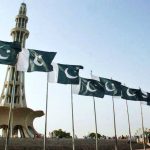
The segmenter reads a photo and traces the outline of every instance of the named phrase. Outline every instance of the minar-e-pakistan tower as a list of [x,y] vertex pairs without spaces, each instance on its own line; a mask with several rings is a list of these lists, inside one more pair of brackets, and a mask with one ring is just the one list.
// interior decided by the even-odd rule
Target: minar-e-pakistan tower
[[[11,136],[16,138],[19,134],[22,138],[27,137],[33,137],[38,134],[36,130],[34,129],[33,125],[33,121],[36,117],[40,117],[44,115],[43,111],[34,111],[31,109],[27,107],[25,93],[25,79],[24,72],[21,72],[15,71],[15,67],[11,66],[8,66],[6,74],[5,80],[0,99],[0,129],[2,129],[2,136],[5,137],[7,133],[10,105],[13,94],[12,93],[13,88],[15,89],[14,100],[14,104],[12,110],[11,128]],[[29,35],[29,31],[26,28],[28,20],[28,18],[26,15],[27,10],[26,8],[26,4],[22,3],[20,7],[19,13],[16,17],[16,26],[11,31],[11,36],[13,37],[13,41],[16,41],[21,43],[22,48],[26,47],[25,46],[26,39],[27,39]]]

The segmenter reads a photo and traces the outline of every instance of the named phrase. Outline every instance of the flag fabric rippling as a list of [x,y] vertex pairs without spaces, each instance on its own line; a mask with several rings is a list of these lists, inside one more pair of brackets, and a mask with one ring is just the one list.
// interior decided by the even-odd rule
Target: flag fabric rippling
[[99,81],[101,85],[102,85],[105,90],[105,95],[117,96],[121,96],[121,83],[117,81],[110,79],[99,77],[92,75],[92,79]]
[[79,80],[79,84],[77,85],[72,85],[73,94],[75,94],[87,96],[92,96],[102,98],[104,97],[104,93],[105,93],[104,89],[101,85],[100,82],[92,79],[88,79],[80,77]]
[[123,99],[130,100],[139,101],[140,95],[140,90],[139,89],[135,89],[127,87],[122,85],[121,90],[122,91],[121,94],[121,98]]
[[150,105],[150,93],[144,91],[140,89],[140,93],[138,97],[139,101],[145,101],[147,105]]
[[17,60],[17,55],[19,52],[20,50],[21,52],[21,45],[17,42],[10,42],[0,41],[0,64],[11,65],[12,65],[12,66],[16,64]]
[[50,52],[35,50],[31,49],[27,49],[23,48],[21,52],[19,54],[17,65],[17,70],[20,71],[32,72],[34,71],[45,72],[49,72],[53,70],[53,68],[51,64],[56,54],[56,52]]
[[83,67],[78,65],[74,65],[62,64],[58,64],[54,63],[52,64],[53,66],[53,71],[51,72],[49,72],[49,82],[55,83],[68,84],[79,84],[79,70],[82,69],[83,69]]

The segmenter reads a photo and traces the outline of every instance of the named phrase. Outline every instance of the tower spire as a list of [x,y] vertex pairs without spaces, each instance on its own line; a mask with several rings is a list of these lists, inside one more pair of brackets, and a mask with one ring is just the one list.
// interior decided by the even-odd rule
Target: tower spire
[[15,29],[14,27],[11,31],[11,36],[13,37],[13,41],[17,41],[21,43],[21,44],[24,49],[26,40],[27,39],[29,35],[29,31],[26,29],[28,20],[28,17],[26,16],[27,10],[26,5],[25,3],[21,3],[21,4],[18,15],[16,17],[15,22],[16,20],[16,24]]

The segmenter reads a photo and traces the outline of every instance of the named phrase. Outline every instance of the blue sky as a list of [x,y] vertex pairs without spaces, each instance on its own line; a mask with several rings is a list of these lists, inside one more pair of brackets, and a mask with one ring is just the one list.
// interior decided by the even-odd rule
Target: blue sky
[[[27,39],[26,48],[30,48],[48,51],[56,51],[57,53],[54,62],[70,64],[84,65],[84,70],[82,70],[80,75],[89,78],[91,69],[95,75],[117,80],[130,87],[135,88],[141,87],[144,90],[150,92],[150,73],[149,66],[150,62],[149,58],[150,54],[150,47],[149,43],[150,35],[150,16],[150,1],[132,0],[79,0],[41,0],[31,1],[23,0],[27,5],[27,16],[29,17],[29,21],[27,27],[30,32],[29,38]],[[49,84],[48,124],[48,132],[56,129],[61,128],[71,133],[71,118],[70,95],[70,85]],[[74,95],[74,104],[75,132],[79,138],[91,132],[94,131],[94,125],[93,104],[92,97],[87,97]],[[45,110],[46,77],[46,73],[39,73],[26,73],[26,93],[27,105],[34,110]],[[10,31],[15,25],[15,17],[18,13],[19,8],[22,1],[20,0],[14,0],[13,3],[8,0],[0,0],[0,40],[7,41],[11,41]],[[96,103],[98,126],[98,132],[105,135],[112,136],[114,135],[113,126],[112,104],[111,97],[105,95],[104,99],[100,99],[96,98]],[[115,100],[117,131],[117,135],[128,134],[127,118],[125,101],[119,98]],[[129,101],[129,108],[131,123],[132,135],[139,128],[141,128],[140,107],[138,102]],[[149,116],[150,112],[150,107],[143,105],[144,123],[145,127],[149,128],[150,126]],[[38,132],[44,133],[44,117],[34,120],[34,126]],[[0,91],[2,88],[5,75],[6,66],[0,64],[0,72],[3,72],[0,77]]]

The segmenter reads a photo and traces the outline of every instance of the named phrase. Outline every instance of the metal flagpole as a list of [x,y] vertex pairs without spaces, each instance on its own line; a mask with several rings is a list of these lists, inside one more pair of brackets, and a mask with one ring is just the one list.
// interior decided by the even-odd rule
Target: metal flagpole
[[14,68],[14,77],[12,91],[11,96],[12,94],[11,100],[9,112],[8,121],[8,126],[6,138],[5,145],[5,150],[8,150],[9,139],[10,135],[10,127],[11,129],[11,136],[13,131],[12,126],[12,111],[14,104],[15,92],[16,78],[16,65]]
[[95,102],[95,98],[93,97],[94,110],[95,122],[95,126],[96,138],[96,150],[98,150],[98,141],[97,128],[97,123],[96,110]]
[[[97,121],[96,112],[95,99],[93,95],[93,99],[94,111],[95,123],[95,127],[96,141],[96,150],[98,150],[98,141],[97,128]],[[91,72],[91,79],[92,77],[92,70]]]
[[142,126],[143,136],[143,146],[144,150],[146,150],[145,139],[144,131],[144,127],[143,114],[142,105],[140,100],[140,103],[141,115]]
[[128,103],[126,99],[126,106],[127,110],[128,122],[129,131],[130,141],[130,150],[132,150],[132,143],[131,138],[131,134],[130,121],[129,114]]
[[113,110],[114,124],[115,138],[115,150],[118,150],[118,144],[116,130],[116,125],[115,112],[114,99],[112,95]]
[[45,113],[45,128],[44,141],[44,148],[42,149],[46,150],[46,142],[47,128],[47,115],[48,101],[48,85],[49,73],[47,71],[47,85],[46,96],[46,100]]
[[73,150],[75,150],[75,138],[74,125],[74,115],[73,102],[73,98],[72,87],[72,83],[71,85],[71,103],[72,117],[72,136],[73,134],[72,139],[72,144]]

